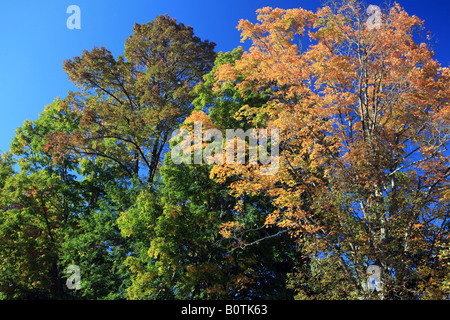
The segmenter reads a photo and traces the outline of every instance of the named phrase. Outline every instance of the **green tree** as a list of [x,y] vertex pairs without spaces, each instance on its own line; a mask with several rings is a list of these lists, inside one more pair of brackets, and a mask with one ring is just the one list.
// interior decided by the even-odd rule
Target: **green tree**
[[[17,158],[19,172],[12,172],[12,156],[6,157],[3,163],[1,208],[0,237],[5,240],[0,246],[0,253],[4,259],[2,265],[3,275],[0,281],[0,290],[6,298],[54,299],[69,298],[78,298],[101,299],[123,297],[128,271],[123,268],[123,262],[129,250],[128,245],[118,230],[116,219],[120,211],[129,207],[136,193],[127,179],[117,179],[117,174],[121,169],[118,164],[108,159],[80,159],[76,154],[68,152],[61,144],[54,144],[55,136],[70,135],[77,127],[80,121],[67,108],[65,101],[57,99],[43,111],[36,121],[27,121],[18,129],[11,145],[11,150]],[[68,276],[65,271],[68,266],[73,264],[78,265],[81,270],[82,290],[72,291],[66,287],[65,281]]]
[[80,199],[77,182],[73,173],[77,165],[76,161],[68,155],[56,164],[47,149],[48,144],[47,134],[55,131],[68,132],[76,125],[76,121],[71,120],[61,107],[61,100],[56,100],[46,108],[37,121],[25,121],[24,125],[18,129],[11,145],[11,151],[18,157],[17,161],[20,172],[7,171],[9,175],[3,183],[1,193],[1,216],[0,229],[2,241],[0,251],[3,257],[2,262],[2,267],[4,271],[1,278],[0,289],[7,298],[55,298],[64,296],[63,281],[61,275],[62,267],[60,259],[60,249],[65,237],[65,233],[70,226],[74,224],[73,213],[77,210]]

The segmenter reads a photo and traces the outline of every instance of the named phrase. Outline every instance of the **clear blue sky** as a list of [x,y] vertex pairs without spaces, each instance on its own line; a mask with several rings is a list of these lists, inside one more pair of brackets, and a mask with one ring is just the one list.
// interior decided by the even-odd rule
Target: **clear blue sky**
[[[131,34],[134,23],[143,23],[153,20],[157,15],[166,13],[180,21],[193,27],[196,34],[203,39],[208,39],[217,43],[217,51],[228,51],[240,45],[240,36],[235,27],[241,18],[255,20],[255,9],[266,6],[288,8],[301,7],[314,10],[321,4],[320,0],[135,0],[0,0],[0,106],[2,113],[0,120],[0,151],[9,150],[9,145],[17,127],[21,126],[26,119],[35,120],[43,109],[57,97],[65,98],[68,90],[76,90],[62,69],[63,60],[82,54],[83,49],[91,49],[95,46],[104,46],[116,56],[123,53],[125,39]],[[438,60],[445,66],[450,66],[450,0],[398,0],[409,14],[414,14],[426,21],[426,27],[434,33],[438,41],[435,50]],[[69,30],[66,26],[66,21],[69,16],[66,12],[67,7],[73,4],[81,8],[81,30]],[[385,0],[366,0],[371,4],[382,6]]]

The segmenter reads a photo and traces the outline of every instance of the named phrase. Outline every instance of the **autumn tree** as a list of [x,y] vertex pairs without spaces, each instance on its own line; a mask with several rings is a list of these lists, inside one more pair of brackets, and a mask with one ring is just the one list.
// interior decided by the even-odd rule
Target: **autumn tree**
[[163,152],[166,147],[172,131],[189,113],[192,108],[193,86],[199,82],[204,74],[210,71],[214,61],[214,42],[203,41],[194,35],[192,27],[179,23],[165,14],[146,24],[135,24],[132,35],[126,40],[124,55],[116,58],[104,47],[84,51],[82,56],[64,62],[64,68],[72,81],[83,91],[69,95],[67,106],[80,117],[79,129],[67,138],[68,148],[79,155],[109,158],[122,168],[122,176],[139,179],[143,182],[153,183],[161,163]]
[[[450,171],[448,150],[450,129],[449,122],[450,70],[440,65],[429,45],[419,41],[424,22],[417,17],[408,15],[398,4],[379,12],[380,24],[373,24],[363,5],[351,0],[323,7],[314,12],[300,8],[287,10],[267,8],[258,10],[258,23],[241,20],[239,24],[243,41],[251,40],[251,47],[237,62],[222,66],[216,73],[218,91],[242,77],[237,87],[254,92],[273,91],[264,108],[245,107],[240,113],[254,119],[265,119],[267,127],[280,129],[280,168],[274,176],[260,175],[260,165],[216,165],[212,171],[221,183],[231,176],[239,180],[231,185],[237,199],[247,194],[271,196],[276,207],[267,217],[265,224],[287,230],[302,246],[303,256],[311,263],[299,266],[291,276],[289,286],[297,290],[299,298],[351,299],[362,298],[406,299],[443,298],[448,292],[448,248],[449,215],[448,192]],[[369,265],[375,265],[382,271],[377,290],[367,285]]]

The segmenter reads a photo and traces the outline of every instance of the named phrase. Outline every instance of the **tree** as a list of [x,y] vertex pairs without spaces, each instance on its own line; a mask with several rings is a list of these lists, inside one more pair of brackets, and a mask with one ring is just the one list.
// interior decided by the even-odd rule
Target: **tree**
[[[69,135],[76,129],[79,122],[73,113],[67,112],[63,101],[56,99],[53,103],[47,106],[36,121],[25,121],[24,125],[16,130],[16,134],[11,145],[11,150],[17,158],[19,172],[13,172],[12,167],[15,163],[11,155],[4,155],[1,191],[0,237],[4,240],[0,246],[0,253],[2,257],[2,276],[0,280],[0,291],[5,298],[34,299],[53,299],[82,298],[97,299],[120,298],[124,296],[124,289],[120,287],[127,284],[128,272],[122,268],[124,259],[129,251],[129,246],[118,230],[116,219],[120,212],[131,206],[130,201],[135,198],[135,192],[126,181],[115,178],[120,170],[116,164],[107,159],[90,161],[86,159],[78,160],[74,154],[67,153],[61,145],[53,143],[56,135]],[[68,266],[73,264],[80,266],[82,290],[72,291],[66,287],[65,282],[68,275],[65,271]]]
[[[271,98],[263,108],[246,108],[245,112],[267,120],[267,127],[280,129],[280,170],[272,177],[260,175],[259,165],[248,165],[246,171],[234,166],[216,165],[213,172],[220,183],[232,176],[240,180],[231,185],[237,198],[248,194],[272,196],[276,209],[267,216],[266,225],[287,230],[302,246],[305,258],[311,262],[311,266],[300,266],[292,276],[290,284],[302,298],[381,298],[398,299],[443,298],[448,292],[447,278],[448,264],[440,258],[443,247],[448,247],[449,209],[445,196],[449,185],[449,91],[450,69],[441,67],[434,57],[434,52],[424,43],[416,43],[424,24],[418,17],[408,15],[397,3],[381,15],[381,28],[368,28],[366,11],[359,2],[351,0],[320,8],[316,13],[299,8],[290,10],[266,8],[258,10],[258,23],[241,20],[239,24],[243,40],[250,39],[252,46],[236,63],[222,66],[216,73],[217,79],[224,87],[236,80],[238,74],[244,77],[236,88],[256,92],[272,90]],[[372,293],[366,286],[368,265],[377,265],[381,270],[382,290]],[[309,47],[304,51],[303,43],[308,35]]]
[[[69,157],[63,157],[59,163],[54,163],[50,153],[46,150],[48,139],[45,138],[48,133],[58,130],[64,132],[70,131],[76,123],[69,118],[65,117],[60,100],[56,100],[47,107],[36,122],[26,121],[22,127],[16,130],[16,134],[11,145],[11,150],[18,158],[17,162],[21,172],[15,172],[8,169],[9,174],[2,184],[1,195],[1,215],[0,230],[2,242],[0,250],[2,257],[2,276],[0,282],[0,291],[8,298],[59,298],[64,296],[60,247],[64,240],[65,233],[74,223],[73,212],[77,210],[79,201],[78,184],[72,172],[78,164]],[[14,162],[9,156],[2,164],[11,166]]]
[[215,57],[213,42],[199,40],[194,34],[192,28],[165,15],[145,24],[135,24],[132,35],[126,40],[124,55],[115,59],[109,50],[102,47],[84,51],[82,56],[64,62],[64,69],[72,80],[82,91],[67,98],[70,109],[79,116],[80,122],[78,130],[66,138],[72,151],[85,156],[95,156],[107,158],[121,166],[123,176],[130,178],[135,177],[151,184],[157,177],[157,172],[161,164],[161,157],[173,129],[190,113],[193,96],[192,89],[211,68]]

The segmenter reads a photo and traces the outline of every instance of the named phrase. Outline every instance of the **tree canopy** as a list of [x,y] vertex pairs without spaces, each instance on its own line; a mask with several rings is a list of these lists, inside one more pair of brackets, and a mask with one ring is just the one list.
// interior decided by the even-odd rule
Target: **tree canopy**
[[[257,11],[257,23],[241,20],[237,26],[249,48],[238,47],[230,52],[215,52],[215,43],[196,37],[192,28],[164,14],[145,24],[134,24],[133,33],[125,42],[124,54],[115,58],[105,47],[96,47],[64,62],[64,70],[79,90],[48,104],[35,122],[28,120],[17,130],[9,151],[0,156],[0,299],[409,299],[446,299],[450,293],[450,185],[450,101],[450,69],[440,65],[424,35],[424,22],[396,4],[386,8],[367,8],[357,0],[346,0],[323,5],[318,10],[263,8]],[[255,133],[268,148],[258,148],[260,154],[250,162],[251,135],[243,139],[245,163],[228,163],[225,155],[228,141],[214,141],[206,132],[226,137],[229,129]],[[223,161],[178,163],[174,158],[178,139],[171,139],[176,129],[182,129],[191,140],[185,147],[194,154],[223,148]],[[276,172],[264,173],[269,146],[278,147]],[[79,286],[70,286],[69,265],[80,269]],[[262,136],[263,132],[276,133],[278,142]],[[198,122],[204,126],[200,133],[195,129]]]

